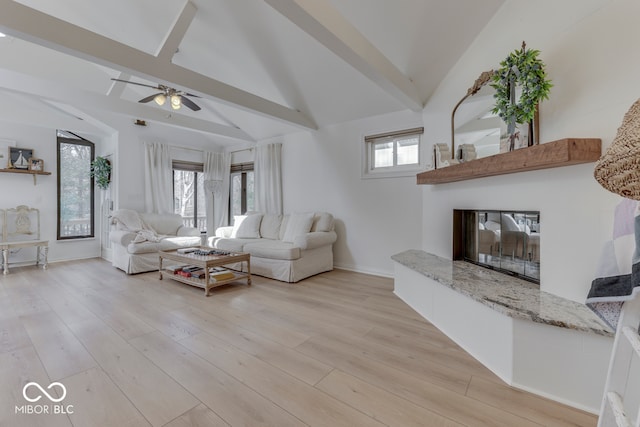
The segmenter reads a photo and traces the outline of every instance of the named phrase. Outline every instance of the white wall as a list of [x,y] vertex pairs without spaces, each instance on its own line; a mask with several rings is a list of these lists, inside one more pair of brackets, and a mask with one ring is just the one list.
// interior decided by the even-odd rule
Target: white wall
[[[99,233],[94,239],[86,239],[60,242],[56,241],[57,225],[57,214],[56,129],[15,123],[3,123],[0,138],[16,141],[16,146],[34,149],[34,156],[44,160],[45,170],[53,173],[48,176],[37,176],[37,185],[34,185],[32,176],[7,173],[0,174],[0,208],[9,208],[21,205],[26,205],[40,210],[41,238],[49,240],[49,252],[48,257],[50,262],[95,257],[100,255]],[[10,256],[10,262],[31,262],[35,260],[35,248],[25,248]],[[102,138],[83,135],[99,146]],[[96,233],[99,228],[96,222]]]
[[[539,50],[553,84],[550,99],[541,104],[541,143],[568,137],[602,137],[604,148],[610,144],[625,112],[640,95],[637,82],[640,71],[640,57],[633,54],[640,36],[637,18],[640,14],[640,3],[635,0],[588,0],[542,1],[508,0],[442,83],[426,105],[424,112],[425,134],[432,142],[448,142],[450,137],[449,113],[482,71],[498,67],[500,61],[525,40],[530,48]],[[541,289],[582,303],[586,297],[603,244],[611,235],[614,205],[621,199],[601,188],[593,178],[594,163],[473,180],[456,183],[422,187],[423,204],[422,243],[423,250],[451,258],[451,211],[455,208],[515,209],[540,210],[542,224],[541,253]]]
[[393,267],[390,256],[408,248],[419,248],[421,244],[421,189],[417,186],[415,177],[361,179],[361,158],[364,135],[422,126],[421,114],[401,112],[326,127],[314,132],[305,132],[289,135],[277,141],[283,141],[283,193],[285,213],[316,211],[330,212],[335,216],[338,240],[334,247],[334,264],[338,267],[388,276],[393,276]]

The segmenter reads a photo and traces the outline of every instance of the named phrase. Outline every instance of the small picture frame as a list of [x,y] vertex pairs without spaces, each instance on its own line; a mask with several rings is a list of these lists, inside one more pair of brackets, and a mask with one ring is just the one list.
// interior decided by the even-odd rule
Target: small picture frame
[[44,160],[40,159],[37,159],[32,157],[29,161],[29,170],[32,171],[44,171]]
[[33,149],[29,149],[18,147],[9,147],[9,168],[23,169],[25,170],[29,169],[29,161],[33,156]]

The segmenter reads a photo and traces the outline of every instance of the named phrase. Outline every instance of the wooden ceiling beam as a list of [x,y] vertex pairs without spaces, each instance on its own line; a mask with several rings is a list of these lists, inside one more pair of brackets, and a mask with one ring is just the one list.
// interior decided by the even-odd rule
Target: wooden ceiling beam
[[326,0],[264,0],[272,7],[324,46],[373,82],[409,109],[418,112],[423,110],[423,103],[419,96],[418,90],[410,79],[406,76],[393,64]]
[[53,85],[42,79],[6,70],[0,70],[0,88],[6,91],[29,95],[65,104],[69,104],[80,109],[105,111],[137,118],[142,118],[172,126],[244,141],[256,142],[254,138],[238,128],[180,114],[173,111],[169,112],[161,109],[136,103],[105,95],[84,91],[57,83]]
[[[317,129],[316,124],[301,112],[271,101],[214,79],[176,65],[162,57],[152,55],[23,5],[11,0],[0,0],[0,31],[6,34],[62,52],[86,60],[180,89],[188,89],[201,96],[303,128]],[[173,42],[171,34],[159,52],[169,54]],[[189,14],[185,12],[181,14],[175,27],[177,36],[180,32],[181,22],[187,20]]]

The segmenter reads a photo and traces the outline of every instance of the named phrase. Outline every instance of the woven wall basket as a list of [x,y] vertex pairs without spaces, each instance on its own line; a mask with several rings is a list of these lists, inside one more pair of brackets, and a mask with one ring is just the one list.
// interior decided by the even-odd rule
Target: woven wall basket
[[640,98],[632,106],[626,114],[614,140],[596,164],[594,174],[595,178],[605,189],[629,199],[640,200]]

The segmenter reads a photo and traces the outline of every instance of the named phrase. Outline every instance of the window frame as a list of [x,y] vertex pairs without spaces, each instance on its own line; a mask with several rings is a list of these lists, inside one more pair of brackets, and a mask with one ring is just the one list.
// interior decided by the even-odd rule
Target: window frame
[[[427,168],[426,163],[427,158],[425,144],[422,137],[424,132],[424,127],[416,127],[403,130],[388,132],[365,136],[362,152],[362,179],[375,178],[387,178],[412,176],[416,173],[423,171]],[[406,165],[397,165],[397,159],[398,143],[404,140],[418,137],[418,162]],[[375,148],[377,144],[387,143],[393,141],[393,165],[384,167],[375,167]]]
[[[91,230],[89,234],[72,236],[61,236],[62,222],[61,211],[62,213],[61,192],[61,183],[62,176],[60,164],[61,158],[60,154],[61,144],[72,144],[90,147],[91,153],[90,163],[95,159],[95,144],[88,140],[70,132],[58,130],[57,133],[56,149],[57,163],[56,167],[57,175],[57,228],[56,237],[57,241],[68,241],[80,239],[88,239],[95,238],[95,182],[92,176],[90,178],[90,225]],[[61,134],[66,134],[71,136],[61,136]],[[87,174],[91,173],[89,168]]]
[[240,173],[241,175],[241,216],[247,213],[247,172],[253,172],[255,177],[254,162],[245,162],[243,163],[232,164],[230,168],[229,183],[229,192],[228,215],[229,223],[233,219],[234,215],[232,212],[233,204],[233,175]]
[[[192,162],[180,160],[172,160],[172,199],[175,200],[175,170],[190,172],[194,172],[195,174],[194,181],[195,179],[194,192],[193,197],[195,202],[194,205],[194,216],[192,219],[195,228],[198,228],[201,233],[207,233],[206,227],[207,223],[205,219],[205,230],[200,230],[198,226],[198,187],[197,182],[199,174],[204,176],[204,163]],[[205,215],[206,213],[206,196],[205,198]],[[175,205],[174,210],[175,212]]]

